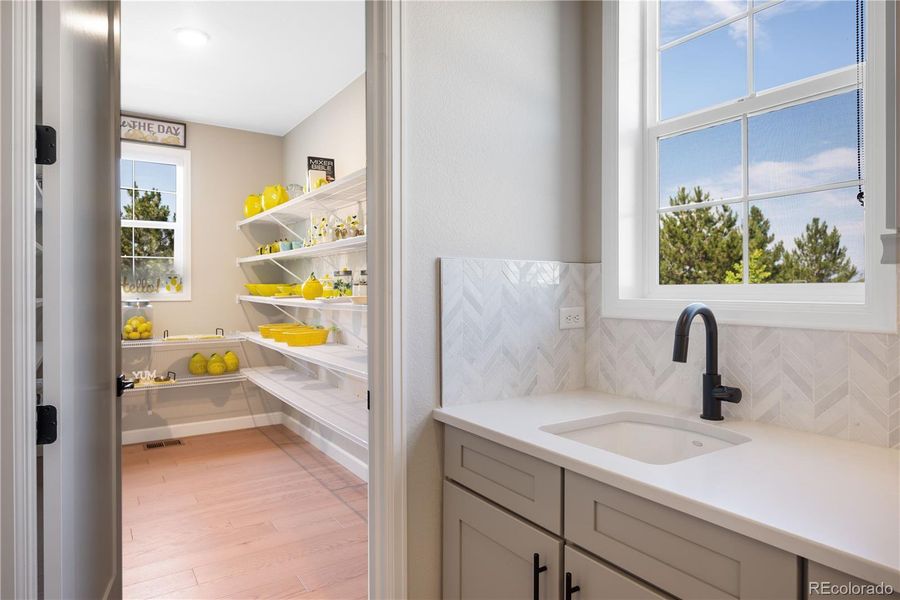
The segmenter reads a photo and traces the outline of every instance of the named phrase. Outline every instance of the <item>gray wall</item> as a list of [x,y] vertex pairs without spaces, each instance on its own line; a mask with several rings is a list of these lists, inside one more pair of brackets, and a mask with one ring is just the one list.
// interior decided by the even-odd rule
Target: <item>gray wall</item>
[[438,257],[461,256],[581,260],[583,235],[578,224],[582,216],[581,172],[580,5],[576,3],[420,2],[402,4],[403,102],[403,191],[405,210],[405,249],[408,271],[403,328],[405,332],[404,396],[407,404],[409,598],[436,598],[440,596],[441,440],[430,411],[440,403]]
[[336,159],[335,171],[338,178],[365,167],[366,163],[365,124],[365,74],[357,78],[325,104],[283,137],[283,170],[285,183],[306,184],[307,156],[317,156]]

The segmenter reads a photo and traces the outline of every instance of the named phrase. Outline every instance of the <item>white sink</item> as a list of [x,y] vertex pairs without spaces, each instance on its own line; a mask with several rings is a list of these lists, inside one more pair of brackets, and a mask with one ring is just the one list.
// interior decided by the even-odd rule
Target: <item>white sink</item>
[[619,412],[606,415],[564,422],[543,426],[541,430],[587,445],[650,464],[669,464],[751,441],[749,437],[715,426],[669,416],[635,412]]

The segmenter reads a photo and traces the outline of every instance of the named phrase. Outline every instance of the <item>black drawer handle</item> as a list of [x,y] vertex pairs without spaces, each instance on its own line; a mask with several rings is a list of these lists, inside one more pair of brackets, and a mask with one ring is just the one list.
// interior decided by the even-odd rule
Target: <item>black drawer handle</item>
[[547,571],[548,567],[546,565],[540,566],[540,557],[538,553],[533,553],[533,596],[534,600],[540,600],[539,588],[540,574]]
[[580,591],[580,586],[572,586],[572,572],[565,572],[565,591],[564,600],[572,600],[574,594]]

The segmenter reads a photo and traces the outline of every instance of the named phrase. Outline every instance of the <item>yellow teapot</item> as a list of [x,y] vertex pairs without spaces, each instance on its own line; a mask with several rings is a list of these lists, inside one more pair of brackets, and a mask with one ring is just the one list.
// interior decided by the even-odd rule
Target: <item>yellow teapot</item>
[[289,197],[286,189],[280,185],[270,185],[265,187],[262,197],[262,210],[269,210],[283,203],[288,201]]
[[254,216],[262,211],[262,201],[260,196],[255,194],[251,194],[246,197],[243,209],[244,217],[247,218]]

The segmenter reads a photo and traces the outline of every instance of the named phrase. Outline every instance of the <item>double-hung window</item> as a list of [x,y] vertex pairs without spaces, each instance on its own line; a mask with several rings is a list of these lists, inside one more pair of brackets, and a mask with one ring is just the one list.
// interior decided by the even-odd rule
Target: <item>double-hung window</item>
[[690,299],[714,303],[727,320],[760,324],[892,330],[896,327],[896,267],[880,264],[880,234],[885,232],[886,168],[885,3],[861,0],[662,0],[604,6],[604,44],[603,171],[604,313],[611,316],[669,318]]
[[120,164],[120,216],[121,224],[120,257],[123,298],[145,298],[159,300],[190,300],[190,152],[182,149],[123,142]]

